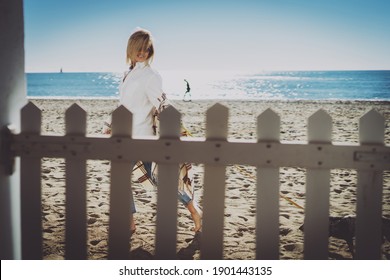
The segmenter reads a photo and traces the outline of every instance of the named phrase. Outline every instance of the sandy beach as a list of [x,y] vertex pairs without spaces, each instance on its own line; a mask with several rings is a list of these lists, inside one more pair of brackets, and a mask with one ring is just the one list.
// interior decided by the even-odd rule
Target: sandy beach
[[[281,116],[281,141],[307,141],[307,118],[321,108],[328,112],[333,120],[333,142],[358,143],[358,123],[361,116],[373,108],[382,114],[386,119],[385,143],[390,146],[390,102],[334,101],[220,101],[229,108],[229,139],[256,139],[256,120],[258,115],[269,107]],[[255,168],[250,166],[227,166],[226,184],[224,244],[224,259],[255,259],[255,205],[256,193]],[[64,160],[44,158],[42,162],[42,203],[44,236],[44,259],[64,259],[65,196]],[[109,177],[110,161],[89,161],[87,168],[88,259],[107,259],[107,250],[109,205]],[[42,135],[63,135],[65,131],[64,114],[66,109],[75,102],[87,111],[87,134],[95,136],[100,134],[103,122],[118,105],[117,100],[32,100],[42,111]],[[135,183],[134,192],[137,211],[135,215],[137,232],[132,236],[130,257],[137,259],[152,259],[154,254],[156,206],[156,190],[146,189]],[[298,229],[303,223],[304,211],[281,197],[280,202],[280,259],[303,259],[303,233]],[[356,170],[331,170],[330,216],[354,215],[356,211]],[[179,202],[177,255],[178,259],[199,259],[199,245],[191,230],[193,224],[186,210]],[[205,137],[205,111],[218,101],[196,101],[190,102],[174,101],[176,107],[182,114],[183,121],[195,137]],[[280,193],[304,208],[305,202],[305,170],[301,168],[280,168]],[[352,259],[345,240],[329,237],[329,258],[334,259]],[[390,219],[390,171],[385,171],[384,176],[383,203],[383,216]],[[202,200],[203,165],[195,165],[195,191],[201,206]],[[382,245],[383,259],[390,259],[390,242],[386,241]]]

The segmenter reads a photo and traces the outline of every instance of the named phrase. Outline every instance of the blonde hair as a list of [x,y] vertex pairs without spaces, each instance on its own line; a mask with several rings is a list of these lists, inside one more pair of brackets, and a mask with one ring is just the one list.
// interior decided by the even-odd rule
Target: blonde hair
[[134,66],[136,59],[135,59],[139,52],[142,51],[149,51],[148,56],[145,62],[148,66],[150,64],[153,58],[154,52],[152,37],[151,33],[148,31],[143,29],[139,29],[132,34],[128,40],[127,49],[126,63],[132,66]]

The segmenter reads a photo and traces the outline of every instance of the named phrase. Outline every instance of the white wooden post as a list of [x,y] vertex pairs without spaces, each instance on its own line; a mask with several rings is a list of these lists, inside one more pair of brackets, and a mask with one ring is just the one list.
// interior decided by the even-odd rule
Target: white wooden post
[[[7,125],[13,124],[16,130],[19,130],[20,116],[20,110],[26,103],[26,90],[24,60],[25,59],[24,44],[23,0],[14,0],[12,1],[0,1],[0,11],[1,15],[0,26],[0,53],[1,58],[0,69],[0,132]],[[0,224],[1,229],[0,234],[0,259],[4,260],[9,259],[19,259],[22,257],[21,250],[21,234],[20,185],[19,162],[17,159],[15,165],[11,166],[7,162],[3,162],[4,158],[3,152],[0,148]],[[0,135],[0,147],[2,147],[3,142],[2,135]],[[11,168],[15,171],[12,175],[7,171]]]
[[111,160],[111,175],[110,198],[110,209],[109,232],[109,242],[108,259],[126,259],[129,257],[130,247],[130,220],[132,217],[130,206],[133,199],[131,184],[131,175],[134,163],[130,163],[122,161],[121,148],[122,141],[119,139],[115,139],[115,137],[119,136],[131,138],[132,128],[132,115],[124,106],[120,106],[112,113],[112,141],[111,145],[117,145],[117,160]]
[[171,145],[170,140],[180,138],[180,114],[174,107],[170,106],[161,113],[160,118],[160,139],[165,140],[164,144],[167,152],[165,156],[165,160],[172,160],[172,163],[160,163],[158,167],[157,209],[156,232],[156,259],[176,259],[177,222],[177,206],[179,170],[179,164],[174,161],[175,160],[170,152],[175,147]]
[[[307,183],[304,228],[304,259],[328,259],[329,211],[330,177],[330,169],[314,169],[307,169]],[[325,164],[320,155],[325,152],[321,145],[331,143],[332,129],[332,118],[323,110],[319,110],[308,119],[308,142],[318,144],[312,154],[317,162],[318,167]]]
[[[86,229],[87,225],[86,200],[86,160],[78,157],[77,151],[69,151],[70,155],[66,159],[66,166],[65,170],[66,182],[66,188],[65,192],[66,196],[66,217],[65,240],[66,244],[65,249],[65,259],[87,259],[87,233]],[[81,107],[74,103],[72,106],[68,108],[65,115],[66,129],[66,136],[68,136],[69,144],[81,137],[85,137],[86,129],[86,113]]]
[[[358,170],[357,197],[356,241],[356,252],[355,257],[358,259],[381,259],[381,251],[382,235],[381,231],[382,223],[381,219],[382,213],[383,171]],[[369,144],[384,145],[384,132],[385,124],[384,117],[373,109],[360,118],[359,129],[360,145]],[[373,148],[372,157],[380,156]]]
[[[22,157],[20,162],[21,164],[21,208],[22,230],[22,259],[42,259],[43,255],[42,248],[42,224],[41,193],[41,157]],[[30,102],[21,110],[21,134],[28,133],[36,135],[39,135],[41,130],[41,111],[34,104]],[[31,151],[26,151],[27,156]],[[29,136],[25,136],[27,140]]]
[[207,111],[206,122],[206,140],[217,140],[221,141],[215,144],[215,153],[214,160],[216,165],[206,164],[204,172],[203,216],[203,229],[201,243],[201,259],[222,259],[223,255],[223,238],[224,216],[225,186],[225,166],[217,164],[223,156],[219,151],[226,141],[228,133],[228,108],[220,104],[216,104]]
[[[257,168],[257,199],[256,232],[256,259],[279,259],[279,191],[280,187],[279,178],[279,168]],[[275,112],[270,109],[268,109],[258,116],[257,123],[257,138],[258,142],[263,142],[267,143],[267,148],[273,149],[272,143],[279,142],[280,136],[280,118]],[[264,162],[271,164],[273,159],[274,158],[264,158]]]

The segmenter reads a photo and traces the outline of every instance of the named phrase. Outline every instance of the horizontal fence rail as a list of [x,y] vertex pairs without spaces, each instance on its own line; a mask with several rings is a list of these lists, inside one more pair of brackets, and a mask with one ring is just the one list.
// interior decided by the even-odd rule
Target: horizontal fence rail
[[160,163],[189,162],[221,165],[238,164],[244,164],[265,167],[297,167],[321,169],[338,168],[343,168],[367,170],[389,170],[390,151],[388,146],[370,145],[338,145],[326,143],[284,143],[267,141],[261,142],[230,142],[226,140],[204,140],[199,138],[183,139],[152,139],[148,140],[134,139],[129,139],[121,136],[108,138],[101,138],[73,136],[52,136],[24,135],[20,134],[14,136],[14,143],[11,147],[17,156],[30,157],[56,157],[100,160],[101,159],[114,160],[126,162],[142,159],[146,161],[154,161]]
[[[207,111],[206,128],[206,138],[180,138],[180,114],[171,106],[161,114],[161,133],[159,138],[135,139],[131,137],[132,114],[121,105],[112,114],[112,137],[89,137],[85,136],[86,112],[75,103],[66,112],[66,134],[62,136],[40,135],[41,111],[32,102],[22,109],[21,133],[17,134],[8,133],[8,144],[12,155],[21,158],[22,225],[22,258],[27,259],[42,259],[41,195],[40,160],[44,157],[66,158],[66,259],[86,259],[86,202],[85,197],[86,159],[100,159],[111,160],[111,183],[109,237],[109,259],[126,259],[129,252],[129,207],[132,197],[130,176],[133,164],[140,160],[157,162],[159,166],[159,188],[157,206],[156,245],[156,257],[160,259],[174,259],[176,255],[176,224],[177,220],[176,189],[178,164],[185,162],[205,164],[204,173],[203,226],[201,252],[201,259],[222,259],[222,246],[224,213],[225,169],[228,164],[243,164],[257,166],[257,179],[256,259],[279,259],[279,167],[301,167],[307,169],[307,182],[305,214],[304,259],[328,259],[328,241],[330,169],[356,169],[359,175],[357,189],[356,257],[363,259],[380,259],[381,231],[383,171],[390,169],[390,147],[384,144],[385,118],[372,109],[360,119],[360,145],[332,143],[332,119],[325,111],[319,110],[308,119],[308,142],[295,143],[279,141],[280,117],[269,108],[257,118],[257,141],[235,141],[227,139],[228,109],[220,104],[215,105]],[[6,169],[12,171],[12,156]]]

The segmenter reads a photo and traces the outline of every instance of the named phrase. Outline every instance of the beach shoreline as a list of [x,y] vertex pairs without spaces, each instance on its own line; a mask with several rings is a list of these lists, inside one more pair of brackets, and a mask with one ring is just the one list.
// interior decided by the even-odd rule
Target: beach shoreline
[[[270,107],[274,111],[281,116],[280,141],[307,141],[307,119],[319,109],[323,109],[332,117],[333,123],[332,141],[336,142],[357,144],[359,140],[358,130],[360,117],[373,108],[385,117],[385,144],[390,146],[390,101],[314,101],[294,100],[290,101],[260,100],[196,100],[189,102],[173,100],[174,105],[182,115],[183,121],[194,137],[205,137],[206,110],[217,102],[229,108],[229,139],[252,140],[256,139],[256,117]],[[225,259],[255,259],[255,201],[256,195],[255,184],[256,169],[251,166],[240,166],[241,170],[235,166],[228,166],[226,173],[226,201],[223,255]],[[62,259],[64,255],[64,228],[65,220],[64,197],[65,190],[64,169],[64,160],[44,158],[42,162],[42,201],[44,240],[44,259]],[[109,161],[89,161],[87,166],[88,258],[93,259],[107,259],[107,250],[109,203]],[[42,109],[42,135],[65,135],[64,112],[74,103],[79,104],[87,113],[87,135],[93,136],[100,135],[103,122],[118,105],[118,100],[56,99],[28,99]],[[134,192],[138,213],[136,213],[137,231],[132,238],[131,258],[139,259],[152,259],[154,252],[156,189],[144,189],[135,183]],[[280,259],[303,259],[303,234],[298,228],[303,224],[304,210],[281,198],[280,203]],[[357,175],[355,170],[331,170],[330,216],[354,215],[356,211],[356,187]],[[304,208],[305,198],[305,170],[301,168],[280,168],[280,193]],[[199,250],[193,238],[192,223],[185,208],[179,204],[178,211],[178,230],[177,243],[178,259],[199,259]],[[342,240],[330,237],[329,244],[330,258],[339,259],[351,259],[347,244]],[[385,171],[384,176],[383,203],[383,216],[390,218],[390,171]],[[195,192],[201,203],[202,197],[203,165],[195,165]],[[390,255],[390,242],[385,242],[381,250]]]

